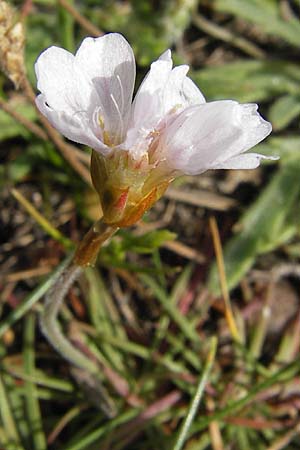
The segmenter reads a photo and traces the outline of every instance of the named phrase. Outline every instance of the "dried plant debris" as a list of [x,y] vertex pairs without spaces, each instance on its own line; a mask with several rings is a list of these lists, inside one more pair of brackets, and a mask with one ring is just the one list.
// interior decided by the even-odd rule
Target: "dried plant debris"
[[0,66],[2,70],[14,84],[16,88],[20,87],[24,81],[25,75],[24,48],[25,42],[25,37],[23,24],[18,20],[18,14],[11,5],[4,1],[0,1]]

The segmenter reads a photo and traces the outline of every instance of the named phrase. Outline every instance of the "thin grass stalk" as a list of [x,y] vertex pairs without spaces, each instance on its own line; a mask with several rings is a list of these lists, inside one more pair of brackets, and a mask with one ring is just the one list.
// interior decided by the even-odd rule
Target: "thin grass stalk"
[[189,431],[198,410],[201,401],[203,396],[204,390],[208,380],[215,358],[217,347],[217,338],[214,336],[211,340],[209,353],[205,364],[204,369],[199,380],[196,392],[192,401],[187,415],[184,421],[180,430],[173,450],[182,450],[183,447],[187,439]]

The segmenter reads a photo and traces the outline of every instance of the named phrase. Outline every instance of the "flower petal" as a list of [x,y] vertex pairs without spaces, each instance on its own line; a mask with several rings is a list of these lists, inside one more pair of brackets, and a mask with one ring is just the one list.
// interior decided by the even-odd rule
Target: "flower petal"
[[124,147],[129,150],[133,158],[138,159],[146,152],[152,131],[153,133],[164,127],[167,122],[174,119],[172,116],[188,106],[195,104],[200,104],[205,102],[203,95],[194,83],[186,75],[189,69],[185,64],[172,69],[172,64],[171,51],[167,50],[158,60],[151,64],[151,68],[141,85],[137,93],[133,104],[132,115]]
[[123,36],[117,33],[111,33],[98,38],[88,38],[84,39],[75,56],[76,65],[84,75],[91,88],[97,91],[100,109],[100,120],[103,124],[105,130],[110,137],[111,144],[118,144],[124,139],[128,122],[130,112],[135,79],[135,61],[132,49]]
[[[106,140],[113,146],[121,142],[125,136],[130,111],[135,78],[135,62],[131,47],[120,34],[110,34],[97,39],[85,38],[75,56],[63,49],[56,47],[51,47],[42,53],[38,59],[35,66],[38,83],[38,88],[44,96],[45,104],[40,98],[36,105],[42,106],[43,113],[47,113],[47,117],[51,114],[52,122],[59,112],[64,118],[63,122],[68,124],[66,132],[61,124],[53,125],[71,140],[69,126],[80,117],[84,127],[79,125],[80,140],[73,138],[77,142],[82,142],[81,129],[89,125],[90,129],[85,129],[87,141],[93,135],[99,139]],[[95,149],[100,147],[106,149],[106,145],[101,144],[97,141]],[[75,129],[71,134],[76,135]]]
[[88,123],[87,118],[84,114],[73,115],[60,111],[53,110],[47,103],[44,94],[40,94],[36,99],[37,106],[41,113],[48,119],[51,124],[55,128],[66,137],[71,140],[78,143],[87,145],[100,152],[105,155],[109,153],[110,149],[98,139],[92,130],[91,124]]
[[93,86],[90,86],[76,69],[74,62],[74,56],[69,52],[61,48],[53,46],[44,51],[39,57],[35,65],[35,69],[37,78],[37,87],[39,91],[45,95],[46,101],[50,107],[56,110],[72,114],[86,109],[90,106],[90,102],[93,97]]
[[140,128],[142,127],[148,130],[152,129],[163,115],[162,100],[162,93],[172,69],[172,64],[171,51],[168,50],[162,54],[159,59],[151,64],[150,70],[142,82],[133,102],[133,113],[130,125],[130,128]]
[[128,150],[134,159],[139,159],[148,151],[148,145],[151,140],[150,134],[155,128],[164,113],[162,105],[162,92],[172,68],[171,50],[168,50],[160,56],[158,60],[152,63],[150,70],[141,84],[133,102],[130,122],[125,142],[123,144],[123,148]]
[[218,101],[190,107],[185,109],[167,129],[162,141],[167,161],[170,166],[187,174],[197,174],[222,164],[239,154],[245,152],[266,137],[271,131],[271,124],[265,121],[257,112],[257,105],[242,105],[229,99],[228,101]]
[[184,65],[174,67],[168,78],[165,88],[163,92],[163,103],[164,113],[167,114],[171,110],[177,108],[182,109],[194,104],[200,104],[205,103],[205,99],[201,92],[191,79],[186,76],[190,66]]
[[247,153],[240,155],[236,156],[214,166],[213,169],[254,169],[259,166],[262,159],[271,160],[278,160],[278,157],[270,157],[263,155],[255,153]]

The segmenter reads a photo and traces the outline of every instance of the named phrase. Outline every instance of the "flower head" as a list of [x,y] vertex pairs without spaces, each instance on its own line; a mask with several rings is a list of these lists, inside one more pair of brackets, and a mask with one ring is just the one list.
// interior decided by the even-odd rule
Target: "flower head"
[[55,128],[70,140],[93,147],[91,170],[93,183],[99,195],[106,222],[120,226],[126,226],[135,222],[163,193],[171,181],[180,174],[199,174],[209,169],[229,168],[234,169],[247,169],[256,168],[264,156],[254,153],[244,153],[271,133],[271,125],[258,114],[256,104],[240,104],[231,100],[216,101],[207,103],[201,92],[187,75],[189,67],[184,65],[173,68],[170,49],[153,62],[132,103],[135,78],[135,61],[131,47],[121,34],[111,33],[99,38],[85,38],[75,55],[57,47],[50,47],[41,54],[36,63],[37,86],[40,92],[36,100],[37,106]]

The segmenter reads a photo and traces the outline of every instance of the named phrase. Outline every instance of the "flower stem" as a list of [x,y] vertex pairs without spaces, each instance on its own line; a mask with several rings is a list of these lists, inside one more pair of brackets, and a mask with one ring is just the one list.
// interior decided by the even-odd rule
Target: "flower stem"
[[44,335],[54,348],[67,360],[76,366],[87,370],[93,373],[97,373],[97,368],[96,364],[86,357],[71,344],[65,337],[60,329],[57,317],[62,303],[70,288],[82,272],[82,268],[76,265],[72,265],[64,270],[56,283],[49,292],[46,297],[43,311],[41,315],[40,322],[41,328]]
[[95,391],[101,399],[101,408],[108,416],[112,417],[115,413],[115,409],[113,404],[101,383],[99,375],[99,366],[80,351],[76,349],[64,335],[60,327],[58,319],[58,315],[63,302],[70,288],[81,274],[84,267],[94,263],[101,246],[117,229],[102,223],[97,223],[86,235],[80,244],[70,264],[62,270],[55,283],[46,296],[44,307],[40,319],[41,330],[49,342],[65,360],[69,361],[77,369],[76,378],[81,379]]
[[103,243],[109,239],[118,229],[118,227],[109,225],[105,223],[100,220],[87,232],[82,241],[79,245],[76,251],[74,258],[74,263],[79,266],[85,267],[89,266],[94,265],[96,259],[99,251]]

